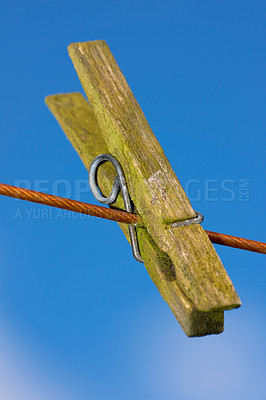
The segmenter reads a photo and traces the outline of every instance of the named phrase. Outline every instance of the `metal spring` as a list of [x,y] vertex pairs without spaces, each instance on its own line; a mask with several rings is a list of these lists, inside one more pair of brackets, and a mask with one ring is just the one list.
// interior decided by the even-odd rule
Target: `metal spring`
[[[89,183],[92,193],[97,200],[102,203],[109,205],[113,204],[116,200],[120,191],[121,191],[126,211],[131,213],[133,212],[133,208],[128,191],[125,177],[122,168],[120,164],[115,157],[109,154],[101,154],[95,158],[91,164],[89,172]],[[97,181],[97,174],[99,166],[106,162],[111,162],[117,172],[117,176],[114,182],[110,195],[106,197],[102,194],[99,188]],[[136,227],[132,225],[129,225],[129,232],[133,255],[138,262],[144,263],[140,253],[137,236]]]

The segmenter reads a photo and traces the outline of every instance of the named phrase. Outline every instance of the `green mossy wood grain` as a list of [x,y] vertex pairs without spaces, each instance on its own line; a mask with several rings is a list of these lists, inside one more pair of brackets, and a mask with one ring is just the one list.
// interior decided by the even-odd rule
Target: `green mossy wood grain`
[[[69,53],[94,113],[99,128],[103,136],[110,153],[118,159],[124,171],[128,184],[130,195],[149,233],[160,250],[167,254],[170,259],[175,278],[181,290],[197,310],[205,312],[230,309],[240,306],[240,300],[217,254],[208,237],[200,225],[193,225],[176,228],[169,228],[169,222],[194,217],[194,212],[188,199],[142,112],[137,102],[105,41],[77,43],[69,45]],[[143,247],[140,239],[140,246]]]
[[[148,272],[164,299],[168,304],[179,322],[185,333],[191,337],[223,332],[223,323],[224,319],[222,311],[206,312],[198,311],[191,301],[187,298],[178,285],[173,267],[169,256],[160,250],[149,234],[146,229],[139,229],[138,233],[141,251]],[[46,103],[57,120],[88,170],[93,159],[99,154],[109,152],[98,126],[91,107],[81,94],[77,93],[53,95],[46,98]],[[116,175],[114,171],[107,162],[99,171],[99,181],[102,191],[105,195],[109,194]],[[120,197],[114,206],[123,210],[123,202]],[[119,224],[128,239],[128,228],[123,224]]]

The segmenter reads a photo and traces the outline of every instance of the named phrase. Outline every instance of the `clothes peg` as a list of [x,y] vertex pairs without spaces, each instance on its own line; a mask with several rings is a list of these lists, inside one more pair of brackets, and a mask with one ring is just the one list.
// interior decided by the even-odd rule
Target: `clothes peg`
[[[141,255],[148,273],[179,322],[187,336],[202,336],[223,331],[224,311],[239,307],[241,303],[230,279],[209,239],[200,224],[179,224],[195,218],[195,213],[184,191],[160,145],[153,133],[110,50],[103,40],[94,42],[76,43],[69,45],[69,53],[88,99],[89,104],[82,95],[77,93],[48,96],[46,102],[89,171],[92,160],[101,153],[109,153],[119,161],[126,179],[130,196],[135,208],[135,212],[139,214],[145,226],[137,226],[137,237]],[[116,175],[114,170],[106,163],[99,171],[98,181],[101,191],[106,197],[110,194]],[[120,195],[113,207],[120,209],[125,209]],[[128,230],[123,223],[119,224],[128,239]]]

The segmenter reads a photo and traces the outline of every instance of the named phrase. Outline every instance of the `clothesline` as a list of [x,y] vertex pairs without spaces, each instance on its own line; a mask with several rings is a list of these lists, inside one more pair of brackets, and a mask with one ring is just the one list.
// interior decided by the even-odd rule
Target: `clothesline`
[[[5,184],[0,184],[0,195],[7,196],[58,208],[64,209],[92,216],[110,220],[130,225],[134,225],[138,227],[144,226],[140,217],[136,214],[130,213],[128,212],[90,204],[57,196],[52,195]],[[266,243],[237,237],[220,233],[205,230],[212,243],[236,248],[266,254]]]

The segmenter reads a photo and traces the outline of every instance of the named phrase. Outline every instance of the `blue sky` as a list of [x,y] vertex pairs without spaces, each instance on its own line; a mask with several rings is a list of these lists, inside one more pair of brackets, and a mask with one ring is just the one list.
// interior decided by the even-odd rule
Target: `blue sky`
[[[191,200],[193,207],[205,215],[204,228],[234,235],[265,241],[265,85],[265,29],[266,7],[264,1],[118,1],[110,2],[26,0],[1,3],[0,20],[1,48],[0,80],[1,182],[11,184],[24,180],[33,188],[62,195],[70,188],[71,196],[91,203],[95,201],[88,190],[82,193],[76,187],[87,182],[87,173],[80,160],[44,104],[44,97],[50,94],[82,90],[66,49],[71,42],[103,39],[107,41],[158,139]],[[2,197],[0,201],[0,259],[0,398],[7,400],[28,399],[100,400],[135,399],[155,400],[164,399],[266,399],[265,366],[265,282],[266,276],[264,255],[215,246],[242,300],[242,308],[225,314],[225,332],[221,335],[195,339],[186,338],[167,305],[162,299],[142,265],[134,261],[128,244],[116,223],[47,211],[44,207]]]

